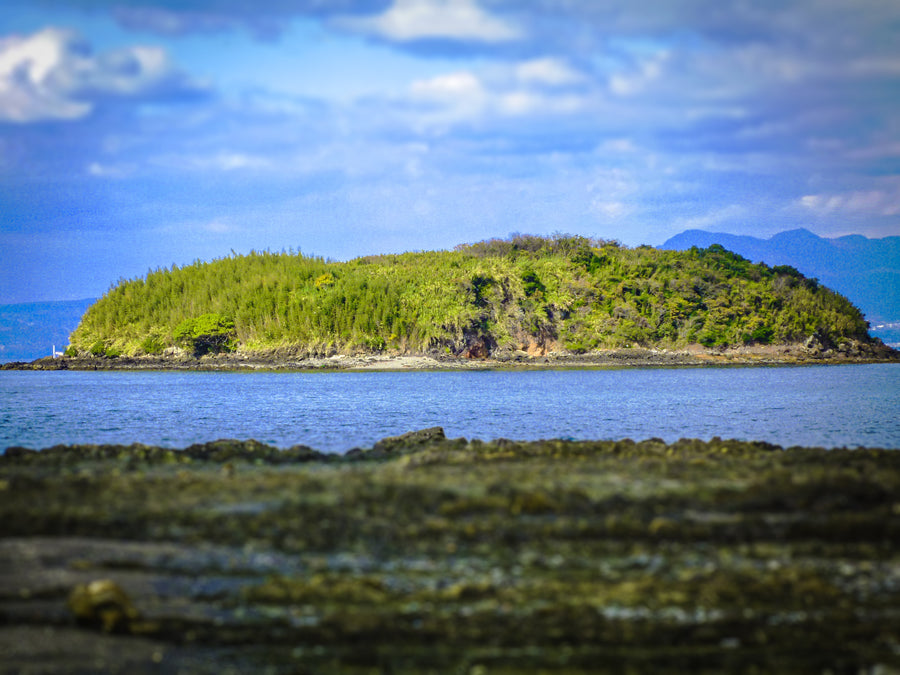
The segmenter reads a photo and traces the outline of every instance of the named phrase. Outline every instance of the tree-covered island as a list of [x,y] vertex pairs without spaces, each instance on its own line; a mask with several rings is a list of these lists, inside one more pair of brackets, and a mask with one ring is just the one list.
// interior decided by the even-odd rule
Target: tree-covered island
[[517,235],[459,246],[454,250],[368,256],[340,263],[292,252],[258,252],[148,272],[145,278],[120,281],[88,310],[69,341],[68,357],[200,356],[233,352],[252,355],[279,354],[300,358],[371,354],[510,359],[558,354],[575,355],[627,348],[655,349],[764,350],[775,345],[799,346],[818,355],[883,357],[892,353],[870,337],[864,316],[851,302],[790,267],[755,264],[717,245],[680,252],[647,247],[627,248],[614,242],[567,235],[545,237]]

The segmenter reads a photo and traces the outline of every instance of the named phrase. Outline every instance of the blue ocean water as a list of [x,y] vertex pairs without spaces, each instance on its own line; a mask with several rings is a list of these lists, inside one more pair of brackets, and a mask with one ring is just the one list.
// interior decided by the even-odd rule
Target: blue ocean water
[[449,437],[532,439],[549,438],[594,439],[698,438],[707,440],[715,436],[793,445],[900,448],[900,364],[834,366],[616,369],[520,371],[309,373],[0,371],[0,450],[13,445],[41,448],[63,443],[144,443],[177,448],[221,438],[254,439],[280,447],[303,444],[325,451],[342,452],[354,447],[368,447],[380,438],[430,426],[443,426]]

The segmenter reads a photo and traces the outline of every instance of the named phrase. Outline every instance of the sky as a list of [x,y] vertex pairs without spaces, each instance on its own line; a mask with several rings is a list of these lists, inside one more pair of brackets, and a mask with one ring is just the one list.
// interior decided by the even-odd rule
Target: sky
[[764,237],[802,226],[825,238],[854,233],[876,238],[900,234],[900,3],[892,0],[352,0],[4,0],[0,6],[0,304],[99,297],[120,279],[144,276],[148,270],[262,250],[290,250],[341,260],[369,254],[440,249],[513,233],[569,233],[652,246],[691,228]]

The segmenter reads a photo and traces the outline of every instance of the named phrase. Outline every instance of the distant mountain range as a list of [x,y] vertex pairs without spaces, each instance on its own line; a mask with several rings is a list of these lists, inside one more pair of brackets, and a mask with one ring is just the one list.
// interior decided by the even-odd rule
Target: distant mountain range
[[[685,251],[693,246],[704,248],[716,243],[754,262],[764,262],[770,265],[791,265],[808,277],[815,277],[822,283],[850,299],[865,315],[872,325],[874,334],[891,343],[900,341],[900,236],[870,239],[860,235],[852,235],[831,239],[822,238],[805,229],[797,229],[777,234],[768,239],[695,230],[688,230],[669,239],[659,248]],[[893,328],[886,324],[896,324]]]
[[0,363],[16,361],[32,361],[40,357],[49,356],[54,345],[60,351],[64,350],[69,340],[69,335],[77,326],[86,309],[97,300],[92,298],[72,301],[43,302],[0,305]]

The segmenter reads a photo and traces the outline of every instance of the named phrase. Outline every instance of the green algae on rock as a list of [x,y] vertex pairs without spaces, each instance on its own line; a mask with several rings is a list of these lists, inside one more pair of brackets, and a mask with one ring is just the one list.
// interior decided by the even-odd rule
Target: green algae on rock
[[[219,441],[180,450],[134,446],[62,446],[36,452],[11,448],[0,460],[0,644],[13,657],[0,672],[15,672],[17,665],[38,664],[47,672],[65,672],[46,652],[47,635],[57,637],[72,667],[94,663],[96,652],[131,672],[156,672],[161,663],[176,670],[205,660],[211,673],[217,668],[320,673],[498,672],[503,673],[731,672],[752,673],[892,672],[900,667],[900,454],[897,450],[793,448],[731,440],[535,442],[446,439],[440,429],[400,436],[343,456],[323,455],[303,446],[284,451],[251,441]],[[108,635],[102,618],[80,627],[67,604],[71,593],[104,578],[129,601]]]

